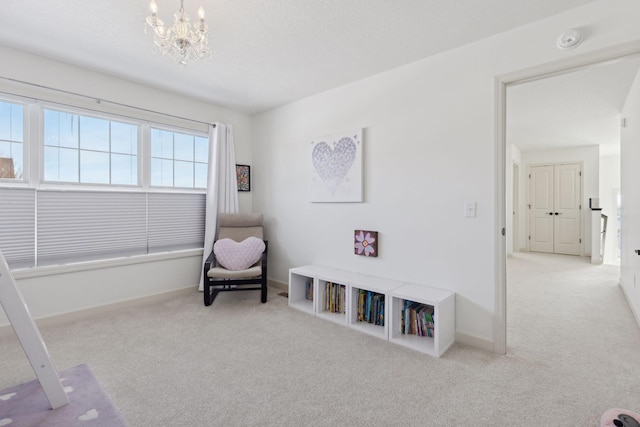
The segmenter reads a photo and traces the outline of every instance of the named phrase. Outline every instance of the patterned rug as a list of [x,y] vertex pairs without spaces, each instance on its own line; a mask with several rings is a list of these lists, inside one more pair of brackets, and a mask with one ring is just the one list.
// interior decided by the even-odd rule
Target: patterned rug
[[117,410],[112,404],[86,363],[60,372],[60,380],[70,400],[70,404],[52,410],[38,379],[0,391],[0,427],[8,426],[13,427],[33,427],[37,426],[58,427],[89,426],[119,427],[127,425]]

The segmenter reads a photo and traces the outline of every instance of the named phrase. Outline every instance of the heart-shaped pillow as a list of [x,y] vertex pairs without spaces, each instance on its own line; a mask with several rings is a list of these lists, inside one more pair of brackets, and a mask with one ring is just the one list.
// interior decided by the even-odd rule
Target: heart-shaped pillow
[[221,239],[215,242],[213,249],[214,253],[219,264],[228,270],[238,271],[246,269],[250,267],[260,260],[265,248],[264,241],[256,237],[248,237],[240,243],[228,238]]

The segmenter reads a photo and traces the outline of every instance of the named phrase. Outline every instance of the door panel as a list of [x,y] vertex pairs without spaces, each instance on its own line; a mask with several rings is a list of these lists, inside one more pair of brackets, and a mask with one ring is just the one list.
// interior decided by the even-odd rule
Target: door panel
[[548,217],[535,218],[535,234],[532,235],[531,244],[532,250],[542,252],[553,252],[553,242],[554,238],[553,233],[553,218]]
[[579,196],[577,193],[579,190],[579,186],[577,186],[579,175],[578,177],[579,170],[576,170],[569,165],[560,165],[556,167],[555,179],[557,183],[557,191],[555,201],[555,205],[557,209],[575,209],[579,203]]
[[574,244],[576,239],[575,238],[576,233],[578,230],[577,223],[574,219],[562,218],[557,218],[555,223],[557,230],[555,234],[556,236],[556,245],[563,245]]

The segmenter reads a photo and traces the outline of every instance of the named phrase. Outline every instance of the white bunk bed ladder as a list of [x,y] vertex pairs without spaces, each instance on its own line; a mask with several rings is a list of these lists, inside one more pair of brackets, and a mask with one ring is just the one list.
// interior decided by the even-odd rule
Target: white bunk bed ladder
[[38,328],[31,316],[22,296],[17,287],[4,257],[0,250],[0,302],[21,344],[32,367],[53,409],[69,404],[69,399],[61,383],[56,370]]

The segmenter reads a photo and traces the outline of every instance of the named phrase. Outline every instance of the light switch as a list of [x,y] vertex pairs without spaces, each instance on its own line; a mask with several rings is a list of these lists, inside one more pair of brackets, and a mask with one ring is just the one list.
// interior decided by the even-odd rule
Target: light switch
[[476,202],[470,201],[466,201],[464,205],[465,213],[465,217],[470,218],[475,218],[476,216]]

